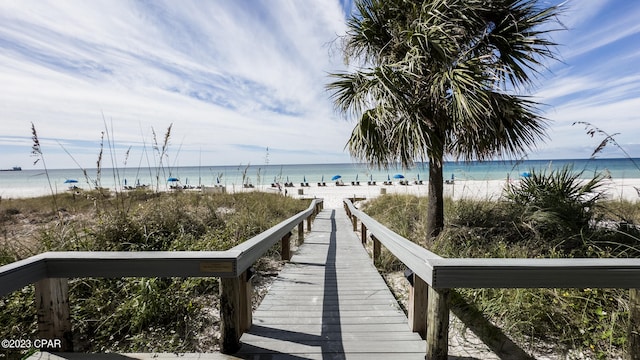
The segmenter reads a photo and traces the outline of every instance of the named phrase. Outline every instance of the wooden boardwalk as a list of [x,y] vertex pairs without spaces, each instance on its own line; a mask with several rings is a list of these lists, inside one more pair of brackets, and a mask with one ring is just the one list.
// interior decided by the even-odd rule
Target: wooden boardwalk
[[235,356],[248,359],[424,359],[426,345],[419,335],[410,331],[406,317],[378,272],[352,229],[351,223],[342,209],[325,209],[316,217],[312,230],[291,260],[283,269],[257,310],[253,313],[253,326],[241,338],[242,348]]

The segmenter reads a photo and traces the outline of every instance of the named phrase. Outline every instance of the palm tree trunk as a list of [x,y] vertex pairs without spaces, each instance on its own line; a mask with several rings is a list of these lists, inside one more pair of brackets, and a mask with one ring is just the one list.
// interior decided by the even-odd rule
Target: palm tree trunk
[[427,208],[427,241],[429,242],[440,234],[444,227],[443,175],[443,159],[435,159],[430,156],[429,161],[428,201]]

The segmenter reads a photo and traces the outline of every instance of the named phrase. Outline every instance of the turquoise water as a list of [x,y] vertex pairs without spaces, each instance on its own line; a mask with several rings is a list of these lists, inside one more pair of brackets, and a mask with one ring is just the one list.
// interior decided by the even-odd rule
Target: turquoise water
[[[214,185],[218,183],[229,186],[239,186],[247,182],[257,185],[268,185],[274,182],[292,182],[297,185],[304,180],[314,186],[318,181],[331,182],[334,175],[340,175],[345,183],[356,181],[365,182],[371,179],[381,182],[399,173],[409,180],[428,180],[428,169],[426,164],[420,164],[412,169],[404,170],[400,168],[380,169],[371,168],[364,164],[351,163],[345,164],[257,165],[245,166],[212,166],[165,168],[166,169],[144,168],[103,169],[99,177],[95,169],[88,169],[85,175],[81,169],[57,169],[48,171],[49,178],[54,191],[65,191],[70,184],[64,182],[70,179],[78,180],[77,186],[83,188],[93,188],[97,182],[100,186],[114,189],[127,185],[145,184],[164,190],[172,183],[166,182],[169,177],[179,178],[181,185]],[[495,161],[465,163],[447,162],[444,167],[445,178],[454,177],[458,180],[496,180],[520,177],[523,172],[539,171],[548,171],[570,164],[577,171],[584,171],[583,177],[590,177],[596,172],[607,172],[613,179],[640,178],[640,171],[633,162],[640,164],[640,159],[625,159],[577,159],[555,160]],[[50,193],[49,183],[43,169],[23,169],[23,171],[0,171],[0,197],[19,193],[27,196]]]

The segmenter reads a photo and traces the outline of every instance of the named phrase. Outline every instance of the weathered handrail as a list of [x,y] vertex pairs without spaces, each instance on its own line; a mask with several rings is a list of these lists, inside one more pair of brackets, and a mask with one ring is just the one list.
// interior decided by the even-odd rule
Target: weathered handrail
[[237,274],[242,273],[255,263],[260,257],[278,241],[282,239],[287,234],[296,226],[301,223],[316,211],[316,203],[323,204],[322,200],[314,199],[308,209],[299,213],[244,242],[229,250],[239,252],[237,256]]
[[[99,252],[86,251],[82,252],[47,252],[0,267],[0,297],[30,284],[36,283],[36,299],[38,304],[39,322],[42,314],[44,322],[49,323],[41,337],[52,339],[64,339],[63,349],[70,350],[70,343],[68,318],[52,320],[51,316],[68,316],[69,307],[66,292],[66,279],[86,277],[115,278],[122,277],[220,277],[221,284],[221,308],[222,352],[234,352],[239,345],[240,334],[251,325],[251,292],[247,290],[248,277],[245,272],[278,241],[282,241],[283,247],[288,249],[290,232],[298,225],[299,240],[303,232],[303,221],[307,219],[307,229],[310,230],[311,220],[322,208],[323,199],[313,199],[308,208],[231,249],[225,251]],[[53,297],[62,297],[63,300],[45,301]],[[60,323],[64,323],[62,329],[51,329]],[[289,254],[283,251],[283,258],[288,259]],[[235,291],[242,286],[243,291]]]
[[[374,241],[374,256],[376,256],[375,242],[381,243],[397,258],[414,273],[412,293],[410,297],[410,324],[414,330],[427,338],[427,359],[447,359],[448,337],[448,290],[455,288],[630,288],[630,317],[634,314],[640,314],[640,280],[640,259],[537,259],[443,258],[425,249],[385,227],[354,206],[350,199],[344,199],[345,210],[352,219],[355,231],[357,219],[361,222],[364,235],[369,231]],[[640,318],[630,321],[628,348],[629,359],[640,360]],[[415,290],[423,286],[428,286],[428,300],[423,298],[427,295],[427,289]],[[427,307],[427,309],[416,309],[419,307]]]
[[123,252],[93,252],[89,251],[75,252],[47,252],[10,264],[0,267],[0,297],[44,278],[70,278],[93,277],[111,278],[124,277],[231,277],[236,276],[235,265],[238,252],[230,251],[201,251]]
[[375,220],[363,212],[356,209],[350,199],[345,199],[347,213],[352,219],[357,218],[364,224],[366,229],[373,237],[377,241],[383,244],[391,253],[416,274],[430,285],[432,284],[432,268],[430,263],[425,259],[442,259],[438,255],[399,235]]

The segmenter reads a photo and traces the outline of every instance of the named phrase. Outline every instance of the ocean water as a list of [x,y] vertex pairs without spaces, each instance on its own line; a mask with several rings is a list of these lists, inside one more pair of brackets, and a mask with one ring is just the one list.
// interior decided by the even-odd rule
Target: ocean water
[[[247,166],[216,166],[182,167],[158,169],[154,168],[136,168],[102,169],[99,175],[95,169],[53,169],[46,172],[42,169],[24,169],[20,171],[0,171],[0,197],[19,197],[49,194],[52,187],[55,192],[66,191],[71,184],[86,189],[98,186],[115,189],[126,186],[145,185],[164,190],[174,183],[166,180],[177,177],[179,185],[210,186],[217,184],[240,187],[245,183],[256,185],[269,185],[274,182],[291,182],[298,186],[303,180],[313,186],[322,181],[329,183],[338,174],[346,184],[356,180],[365,183],[372,179],[380,183],[397,175],[402,175],[408,180],[428,180],[428,164],[419,164],[411,169],[403,169],[399,167],[384,169],[371,168],[365,164],[350,163],[344,164],[255,165]],[[603,172],[615,179],[640,178],[639,159],[576,159],[554,160],[496,161],[478,162],[447,162],[444,166],[445,180],[453,177],[457,180],[499,180],[509,178],[516,179],[526,172],[535,172],[549,171],[569,165],[576,171],[583,171],[583,178],[591,177],[596,172]],[[77,183],[69,183],[68,180],[77,180]]]

